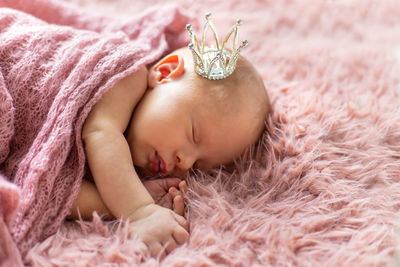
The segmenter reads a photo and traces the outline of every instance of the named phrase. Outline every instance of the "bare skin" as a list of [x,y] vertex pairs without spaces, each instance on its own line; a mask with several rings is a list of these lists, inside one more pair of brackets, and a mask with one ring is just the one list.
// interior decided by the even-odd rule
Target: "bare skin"
[[[187,185],[186,181],[176,178],[159,178],[161,179],[147,180],[142,183],[154,200],[156,204],[172,210],[183,217],[185,208],[184,201],[185,195],[187,191]],[[91,220],[94,211],[104,219],[108,220],[115,219],[115,218],[109,210],[102,199],[97,189],[95,184],[87,180],[83,180],[77,197],[71,209],[71,214],[66,218],[71,219],[76,219],[80,218],[84,220]]]
[[[98,194],[91,187],[83,186],[80,195],[85,195],[87,190],[91,190],[91,195],[97,204],[99,209],[111,214],[116,218],[128,219],[130,223],[131,235],[137,235],[148,247],[151,255],[155,257],[160,256],[162,257],[179,245],[187,241],[189,237],[187,222],[185,218],[172,210],[156,204],[154,199],[140,180],[135,170],[132,160],[129,146],[123,134],[128,125],[133,110],[142,96],[147,87],[147,70],[143,68],[117,83],[94,107],[90,113],[84,125],[82,134],[89,166],[93,176]],[[81,210],[86,210],[86,204],[79,196],[73,205]]]
[[89,166],[96,185],[84,181],[72,209],[72,218],[77,218],[77,207],[84,218],[90,219],[93,210],[109,218],[120,218],[129,220],[131,234],[138,236],[147,246],[151,255],[164,257],[174,249],[189,239],[188,221],[184,218],[184,195],[187,188],[186,183],[174,178],[168,178],[143,182],[139,178],[138,172],[171,177],[175,177],[193,167],[205,169],[229,163],[236,158],[248,147],[256,142],[263,129],[264,119],[269,109],[268,97],[262,82],[253,67],[243,59],[239,59],[238,70],[229,77],[221,81],[210,81],[194,74],[192,58],[187,49],[180,49],[162,59],[148,71],[144,67],[120,81],[104,95],[91,111],[83,126],[82,137]]

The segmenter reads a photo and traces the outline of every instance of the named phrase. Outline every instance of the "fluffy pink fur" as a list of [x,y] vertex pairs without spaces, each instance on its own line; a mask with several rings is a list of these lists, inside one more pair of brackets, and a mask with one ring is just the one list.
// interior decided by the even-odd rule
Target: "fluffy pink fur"
[[[238,16],[244,20],[240,38],[247,38],[250,44],[243,52],[256,66],[266,82],[273,106],[273,113],[267,121],[268,129],[252,157],[243,157],[233,174],[217,171],[207,174],[199,173],[188,180],[191,193],[187,202],[191,228],[190,242],[176,250],[160,264],[164,266],[211,266],[219,264],[229,266],[376,266],[396,265],[395,257],[399,247],[400,169],[400,70],[395,55],[399,40],[400,11],[397,0],[311,1],[300,0],[282,1],[269,0],[255,1],[221,1],[211,0],[195,1],[177,0],[183,7],[197,14],[202,22],[205,11],[213,12],[218,31],[223,34]],[[141,263],[145,266],[157,266],[160,262],[142,253],[139,241],[126,239],[126,225],[102,222],[97,216],[93,222],[66,223],[58,233],[35,247],[27,254],[27,263],[39,265],[56,264],[105,265],[112,263],[128,266]],[[136,13],[150,3],[145,0],[136,0],[134,5],[130,0],[73,0],[79,4],[116,15]],[[155,0],[151,3],[165,3],[160,0]]]

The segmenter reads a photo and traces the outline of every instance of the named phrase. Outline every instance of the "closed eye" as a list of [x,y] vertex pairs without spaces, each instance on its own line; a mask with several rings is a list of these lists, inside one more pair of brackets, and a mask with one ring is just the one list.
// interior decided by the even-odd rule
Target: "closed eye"
[[193,124],[192,126],[192,139],[194,144],[197,144],[197,142],[196,136],[195,133],[196,135],[195,130]]
[[192,117],[191,123],[192,129],[192,140],[195,145],[199,145],[201,141],[200,134],[201,136],[201,132],[198,131],[202,129],[199,129],[199,121],[195,119]]

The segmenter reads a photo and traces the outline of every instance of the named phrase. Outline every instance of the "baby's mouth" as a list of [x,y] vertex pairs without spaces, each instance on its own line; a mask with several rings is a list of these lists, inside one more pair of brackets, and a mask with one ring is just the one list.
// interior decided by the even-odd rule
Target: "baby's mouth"
[[155,153],[153,157],[151,158],[150,165],[150,169],[151,171],[161,173],[159,172],[166,173],[166,167],[164,162],[162,158],[158,155],[157,151],[155,151]]

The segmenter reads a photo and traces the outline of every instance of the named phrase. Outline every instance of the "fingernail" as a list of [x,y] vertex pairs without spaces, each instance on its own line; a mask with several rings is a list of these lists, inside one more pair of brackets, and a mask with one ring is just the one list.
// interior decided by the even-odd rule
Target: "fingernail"
[[177,190],[175,187],[171,187],[169,190],[170,193],[174,194]]

